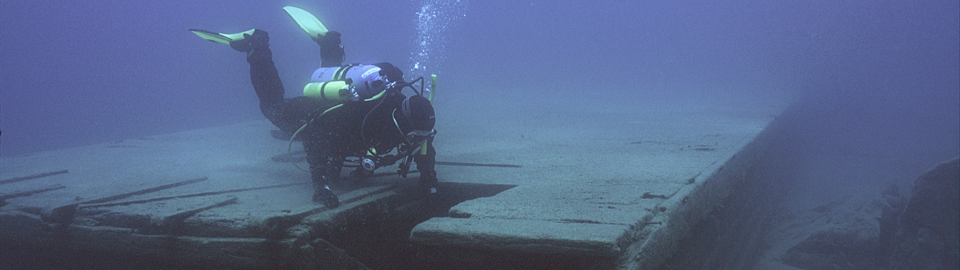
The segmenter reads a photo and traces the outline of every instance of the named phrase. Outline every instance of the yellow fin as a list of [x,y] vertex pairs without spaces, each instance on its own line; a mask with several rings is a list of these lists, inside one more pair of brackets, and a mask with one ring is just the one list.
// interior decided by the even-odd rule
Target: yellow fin
[[254,29],[238,33],[230,34],[217,33],[210,31],[198,29],[188,29],[192,32],[202,38],[210,41],[224,44],[229,45],[231,41],[243,39],[244,38],[243,34],[251,34],[256,30]]
[[303,30],[309,35],[313,38],[317,38],[318,36],[322,36],[326,34],[328,30],[314,15],[302,9],[296,7],[290,6],[282,7],[288,14],[299,26]]

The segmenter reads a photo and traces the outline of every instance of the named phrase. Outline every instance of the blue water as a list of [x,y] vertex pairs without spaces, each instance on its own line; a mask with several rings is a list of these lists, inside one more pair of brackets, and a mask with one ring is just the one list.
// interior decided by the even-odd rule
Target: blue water
[[196,28],[231,33],[256,28],[267,30],[289,96],[293,96],[318,63],[318,49],[280,9],[285,4],[299,6],[316,14],[329,28],[343,32],[348,62],[392,62],[413,74],[439,73],[450,91],[496,91],[506,85],[560,95],[590,91],[593,95],[610,96],[639,91],[682,96],[687,89],[708,89],[736,94],[742,89],[789,90],[826,97],[836,115],[858,115],[890,137],[910,137],[898,125],[913,125],[916,133],[949,143],[958,137],[958,88],[958,1],[925,1],[918,3],[898,1],[739,1],[734,3],[690,1],[604,1],[600,2],[508,1],[293,1],[281,4],[266,4],[259,1],[178,1],[174,3],[145,3],[113,0],[68,2],[9,0],[0,3],[0,140],[0,154],[8,156],[238,122],[260,118],[242,55],[221,45],[201,40],[186,30]]

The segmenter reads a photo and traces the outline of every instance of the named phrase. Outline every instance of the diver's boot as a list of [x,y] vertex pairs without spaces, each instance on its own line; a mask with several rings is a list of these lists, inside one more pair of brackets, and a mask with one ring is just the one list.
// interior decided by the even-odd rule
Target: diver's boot
[[238,51],[243,52],[247,52],[249,53],[259,48],[264,48],[268,47],[269,37],[267,32],[259,29],[252,29],[254,30],[242,33],[242,38],[232,39],[229,43],[230,47]]
[[247,61],[253,65],[257,63],[272,64],[272,53],[269,48],[269,37],[267,32],[255,28],[252,34],[243,33],[243,38],[231,41],[229,46],[238,51],[247,53]]
[[422,194],[426,195],[435,194],[437,193],[436,185],[434,184],[430,184],[422,182],[418,184],[418,191]]
[[330,31],[323,35],[315,37],[314,40],[321,48],[320,57],[321,55],[321,67],[336,67],[341,66],[345,58],[344,48],[341,45],[341,33],[334,31]]

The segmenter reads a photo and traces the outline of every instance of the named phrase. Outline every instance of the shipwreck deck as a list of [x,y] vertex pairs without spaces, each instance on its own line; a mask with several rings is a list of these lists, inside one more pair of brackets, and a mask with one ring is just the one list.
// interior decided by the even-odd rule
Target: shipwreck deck
[[[302,157],[298,143],[289,155],[287,142],[270,137],[271,125],[264,120],[18,156],[0,157],[0,247],[7,267],[48,263],[44,254],[71,254],[69,263],[98,266],[158,265],[162,267],[213,266],[239,268],[339,266],[346,268],[391,265],[403,256],[402,268],[451,266],[518,268],[541,265],[641,269],[657,268],[678,246],[681,238],[743,179],[763,153],[764,144],[784,103],[757,104],[663,105],[640,106],[626,102],[558,111],[505,105],[480,113],[454,96],[445,104],[458,104],[456,111],[438,103],[438,174],[442,183],[439,196],[424,197],[413,191],[417,174],[405,179],[389,174],[337,191],[343,204],[333,211],[311,201],[310,175],[289,163]],[[414,250],[391,255],[381,247],[388,242],[409,242]],[[401,232],[401,237],[368,236],[389,229]],[[377,172],[393,172],[393,166]]]

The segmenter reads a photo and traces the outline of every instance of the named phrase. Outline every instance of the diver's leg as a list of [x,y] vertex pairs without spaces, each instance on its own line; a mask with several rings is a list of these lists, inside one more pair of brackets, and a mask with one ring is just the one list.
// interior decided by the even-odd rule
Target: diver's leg
[[272,59],[272,53],[267,44],[263,44],[255,48],[248,53],[247,60],[250,65],[250,76],[253,87],[260,101],[260,109],[264,116],[279,128],[285,132],[290,133],[289,130],[293,128],[289,120],[284,118],[284,110],[285,104],[283,96],[285,91],[280,78],[278,72]]
[[283,101],[284,89],[277,70],[272,59],[272,53],[268,47],[264,46],[263,48],[259,48],[254,50],[249,53],[247,59],[251,66],[250,72],[252,84],[260,100],[262,107],[282,102]]
[[250,71],[251,81],[260,101],[260,109],[265,117],[284,132],[291,135],[302,126],[309,113],[318,108],[317,101],[309,98],[301,97],[290,99],[284,99],[284,88],[272,58],[272,52],[269,47],[266,32],[258,30],[253,36],[248,37],[250,43],[247,60],[250,65]]
[[252,84],[260,100],[261,107],[268,107],[283,101],[284,89],[277,70],[272,59],[272,52],[269,47],[269,36],[265,31],[257,30],[251,35],[245,35],[245,39],[237,40],[230,43],[233,48],[243,52],[247,52],[247,61],[251,66],[250,72]]

